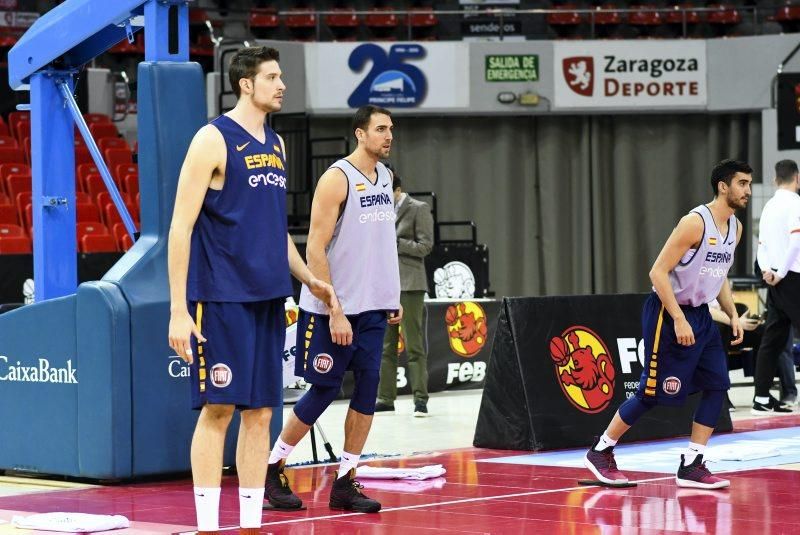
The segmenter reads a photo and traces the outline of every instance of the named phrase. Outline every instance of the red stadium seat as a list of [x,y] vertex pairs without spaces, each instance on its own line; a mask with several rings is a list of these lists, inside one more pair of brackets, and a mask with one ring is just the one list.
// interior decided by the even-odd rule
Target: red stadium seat
[[333,13],[325,15],[325,22],[333,34],[336,40],[352,40],[357,37],[356,32],[360,23],[358,18],[355,13],[355,9],[351,8],[332,8]]
[[12,135],[9,127],[5,120],[0,115],[0,135],[8,136]]
[[76,194],[76,203],[90,203],[91,205],[92,201],[91,197],[88,193],[81,191],[76,191],[75,196]]
[[[95,205],[100,209],[104,209],[106,205],[110,203],[113,204],[110,192],[106,191],[102,191],[97,194],[95,198]],[[123,202],[127,205],[132,204],[132,197],[127,194],[123,192],[120,192]]]
[[316,29],[317,21],[317,16],[311,8],[293,8],[288,10],[289,14],[285,16],[284,24],[291,34],[293,39],[302,40],[313,40]]
[[134,163],[129,164],[121,164],[114,167],[112,171],[114,178],[120,182],[121,182],[124,177],[129,174],[138,174],[138,165]]
[[79,252],[84,253],[116,252],[118,249],[113,237],[111,235],[103,234],[85,234],[79,238]]
[[83,164],[90,164],[94,161],[91,154],[86,146],[75,146],[75,162],[76,166]]
[[100,113],[84,113],[83,116],[86,123],[91,126],[91,125],[101,123],[113,124],[109,115]]
[[102,223],[98,222],[77,222],[76,227],[77,235],[79,238],[84,235],[91,234],[98,234],[109,235],[109,231],[107,227]]
[[25,230],[20,226],[16,224],[10,223],[0,223],[0,236],[25,236]]
[[12,175],[5,176],[5,190],[11,198],[16,198],[19,193],[24,192],[32,192],[32,180],[30,175]]
[[101,153],[105,154],[106,149],[122,149],[131,150],[126,140],[122,138],[118,137],[103,137],[96,140]]
[[739,24],[742,20],[740,12],[732,5],[728,4],[711,4],[706,7],[715,10],[708,13],[708,23],[712,25],[719,25],[726,26]]
[[0,147],[20,148],[16,139],[10,136],[6,135],[0,135]]
[[121,238],[119,244],[121,251],[126,251],[130,249],[134,244],[133,240],[129,234],[125,233]]
[[101,138],[110,138],[119,137],[119,133],[115,125],[110,122],[97,122],[95,123],[90,123],[89,128],[91,135],[97,140]]
[[628,24],[635,26],[645,27],[650,26],[657,26],[662,24],[663,22],[661,13],[657,11],[650,11],[657,6],[646,4],[641,5],[635,4],[630,6],[630,9],[637,9],[640,11],[632,11],[628,13]]
[[253,8],[250,12],[248,19],[250,31],[255,37],[263,39],[271,36],[276,31],[279,26],[279,21],[276,8]]
[[32,236],[33,228],[32,209],[32,205],[33,204],[29,203],[25,206],[23,214],[21,214],[22,220],[21,222],[25,227],[28,233],[28,234]]
[[32,201],[32,194],[30,191],[26,191],[17,194],[13,199],[19,216],[19,222],[23,225],[25,222],[25,210],[26,206],[31,205]]
[[22,147],[24,154],[25,161],[28,165],[32,165],[31,154],[31,137],[25,137],[22,142]]
[[553,26],[576,26],[582,23],[583,17],[578,13],[574,11],[577,7],[573,4],[564,4],[554,8],[558,11],[554,13],[548,13],[546,17],[547,23]]
[[0,224],[9,224],[13,225],[18,226],[19,220],[16,208],[12,205],[8,204],[0,204]]
[[76,220],[79,222],[95,222],[100,223],[101,219],[99,211],[96,205],[92,203],[80,203],[76,202]]
[[5,163],[0,165],[0,176],[4,177],[13,174],[31,174],[31,169],[29,165],[22,163]]
[[98,194],[101,192],[107,192],[107,188],[101,174],[90,174],[84,178],[83,191],[89,194],[92,199],[96,199]]
[[14,147],[4,147],[0,146],[0,163],[17,163],[22,164],[26,163],[26,159],[24,153],[20,148]]
[[79,181],[79,182],[83,183],[88,175],[93,174],[99,174],[98,168],[92,162],[87,164],[81,164],[77,165],[77,170],[76,175]]
[[132,163],[132,151],[128,148],[109,148],[104,151],[104,158],[109,168],[113,168],[117,165],[124,164],[128,164]]
[[411,28],[413,38],[419,40],[431,40],[435,39],[434,30],[438,26],[439,22],[431,7],[411,7],[409,10],[408,23]]
[[131,195],[138,195],[139,191],[139,178],[138,174],[126,174],[123,179],[123,186],[124,191]]
[[673,9],[666,14],[664,18],[668,24],[677,25],[682,25],[685,19],[687,25],[695,25],[701,22],[701,17],[699,12],[692,10],[692,5],[690,4],[672,5]]
[[30,254],[32,250],[31,241],[27,236],[0,236],[0,254]]

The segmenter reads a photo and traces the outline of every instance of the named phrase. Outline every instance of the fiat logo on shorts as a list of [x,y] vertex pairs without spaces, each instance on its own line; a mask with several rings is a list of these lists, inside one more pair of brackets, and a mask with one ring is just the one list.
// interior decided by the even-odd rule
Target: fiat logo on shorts
[[323,374],[328,373],[332,369],[333,365],[333,358],[328,354],[324,353],[320,353],[314,358],[313,363],[313,368],[319,373]]
[[230,385],[232,380],[232,372],[227,365],[220,363],[214,365],[210,370],[210,375],[213,386],[220,388],[224,388]]
[[681,385],[681,381],[676,377],[672,376],[665,379],[663,383],[663,389],[665,393],[672,395],[676,394],[680,391]]

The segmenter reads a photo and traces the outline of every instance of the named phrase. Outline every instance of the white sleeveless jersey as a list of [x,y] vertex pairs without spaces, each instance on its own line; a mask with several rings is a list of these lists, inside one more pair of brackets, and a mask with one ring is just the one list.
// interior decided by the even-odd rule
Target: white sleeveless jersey
[[[335,227],[332,238],[326,250],[332,284],[345,313],[351,315],[369,311],[398,309],[400,301],[400,286],[392,179],[386,167],[381,163],[377,163],[377,179],[375,185],[352,164],[344,158],[334,163],[331,167],[340,169],[347,177],[348,191],[344,209]],[[301,291],[299,306],[308,313],[328,314],[327,307],[312,295],[305,284]]]
[[710,209],[705,205],[700,205],[689,213],[696,213],[702,217],[704,225],[704,232],[697,249],[689,249],[680,261],[669,274],[670,282],[678,304],[696,306],[707,304],[717,298],[733,261],[737,238],[737,220],[733,215],[729,218],[727,234],[723,236],[717,227]]

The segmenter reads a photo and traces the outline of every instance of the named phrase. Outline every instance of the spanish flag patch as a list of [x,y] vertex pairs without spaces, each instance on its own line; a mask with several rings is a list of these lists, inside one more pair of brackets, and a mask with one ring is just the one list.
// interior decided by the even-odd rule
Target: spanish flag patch
[[717,245],[717,238],[715,237],[709,237],[708,240],[708,244],[711,245]]
[[356,190],[360,192],[365,190],[366,189],[366,185],[363,183],[357,183],[355,186]]

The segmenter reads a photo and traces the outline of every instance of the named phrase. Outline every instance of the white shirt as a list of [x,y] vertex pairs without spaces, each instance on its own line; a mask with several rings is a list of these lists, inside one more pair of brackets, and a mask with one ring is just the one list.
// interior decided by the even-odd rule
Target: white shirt
[[778,189],[773,196],[765,205],[761,214],[757,258],[761,270],[774,269],[781,278],[785,277],[788,271],[800,273],[800,196],[796,193],[786,189]]

